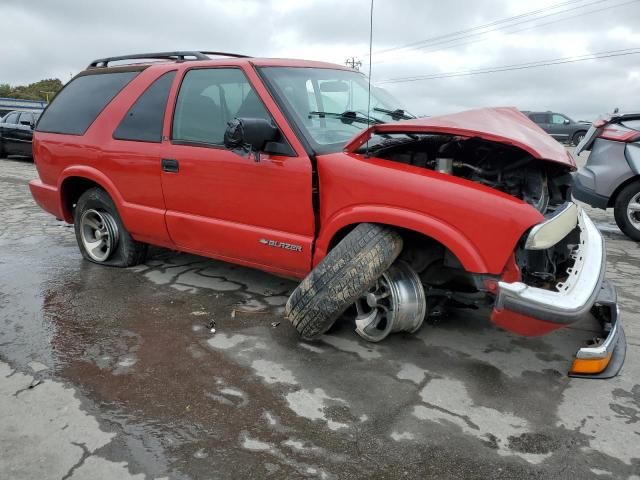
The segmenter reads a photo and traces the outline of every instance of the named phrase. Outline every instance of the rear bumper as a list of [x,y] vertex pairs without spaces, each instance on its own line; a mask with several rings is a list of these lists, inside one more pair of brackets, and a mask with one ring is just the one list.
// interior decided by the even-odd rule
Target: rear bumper
[[583,318],[590,310],[595,302],[604,279],[606,264],[606,252],[603,238],[591,220],[581,209],[578,215],[578,223],[581,231],[580,244],[573,254],[575,261],[573,266],[569,271],[569,277],[565,282],[558,284],[555,291],[533,287],[521,282],[499,282],[495,307],[497,311],[506,310],[560,326],[570,324]]
[[52,214],[59,219],[63,218],[63,216],[58,189],[52,186],[45,184],[40,180],[33,180],[29,182],[29,187],[32,195],[37,204],[44,210]]
[[580,170],[573,175],[572,195],[575,199],[594,207],[602,209],[606,209],[609,203],[609,197],[604,196],[596,193],[594,189],[585,184],[584,177]]

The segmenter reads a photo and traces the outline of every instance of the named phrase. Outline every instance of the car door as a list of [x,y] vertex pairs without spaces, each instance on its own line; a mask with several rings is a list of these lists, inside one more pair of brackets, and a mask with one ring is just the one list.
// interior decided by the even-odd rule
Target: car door
[[569,140],[569,133],[571,129],[570,120],[563,115],[556,113],[552,113],[550,116],[550,120],[549,133],[557,140],[561,142],[565,142]]
[[32,112],[22,112],[19,117],[15,132],[16,146],[16,154],[28,156],[32,156],[32,145],[33,129],[35,120]]
[[310,267],[315,224],[312,202],[311,164],[309,158],[292,150],[281,131],[283,145],[289,148],[289,153],[261,153],[258,161],[245,154],[225,148],[223,140],[227,122],[236,117],[273,119],[265,105],[241,68],[234,67],[190,68],[184,75],[175,102],[170,136],[163,161],[162,184],[165,198],[167,228],[172,239],[181,249],[252,266],[266,270],[299,277],[307,273]]
[[3,151],[4,149],[3,145],[4,143],[3,139],[4,125],[5,118],[9,116],[6,114],[2,117],[0,117],[0,159],[3,155]]
[[2,125],[2,138],[4,151],[6,155],[10,155],[17,154],[17,146],[16,133],[19,116],[19,112],[12,112],[8,114],[8,115]]

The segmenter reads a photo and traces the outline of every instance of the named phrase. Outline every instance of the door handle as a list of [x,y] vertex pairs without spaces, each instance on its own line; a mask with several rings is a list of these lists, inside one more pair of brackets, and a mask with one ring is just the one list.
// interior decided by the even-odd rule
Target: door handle
[[162,167],[162,171],[171,173],[175,173],[179,172],[179,164],[178,160],[174,159],[162,159],[161,162]]

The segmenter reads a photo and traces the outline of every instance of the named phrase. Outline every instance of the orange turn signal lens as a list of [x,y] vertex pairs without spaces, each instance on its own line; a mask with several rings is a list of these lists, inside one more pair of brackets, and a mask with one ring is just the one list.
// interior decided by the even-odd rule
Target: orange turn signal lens
[[602,358],[591,358],[593,359],[575,358],[571,368],[570,373],[575,374],[597,374],[603,372],[607,367],[611,359],[612,353],[608,353],[606,357]]

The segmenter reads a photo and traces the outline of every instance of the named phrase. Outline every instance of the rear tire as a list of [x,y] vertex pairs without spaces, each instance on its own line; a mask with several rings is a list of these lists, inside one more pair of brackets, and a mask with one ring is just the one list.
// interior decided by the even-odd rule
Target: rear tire
[[317,265],[293,292],[286,305],[285,315],[304,339],[312,339],[326,332],[343,313],[350,306],[388,269],[401,252],[403,244],[402,238],[397,232],[380,225],[365,223],[357,226],[327,254],[325,258]]
[[640,241],[640,181],[636,181],[628,185],[622,189],[616,198],[614,209],[614,214],[617,225],[628,237],[636,241]]
[[586,131],[580,131],[575,133],[572,139],[572,144],[575,146],[577,146],[582,140],[586,134]]
[[113,201],[105,191],[100,188],[91,188],[83,193],[78,200],[74,212],[74,223],[75,233],[79,248],[84,258],[90,262],[117,267],[127,267],[136,265],[144,261],[147,251],[147,245],[134,240],[124,226]]

